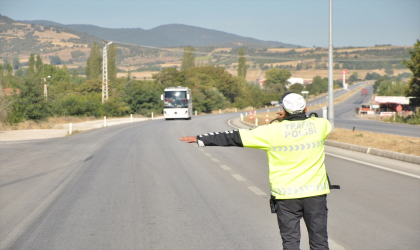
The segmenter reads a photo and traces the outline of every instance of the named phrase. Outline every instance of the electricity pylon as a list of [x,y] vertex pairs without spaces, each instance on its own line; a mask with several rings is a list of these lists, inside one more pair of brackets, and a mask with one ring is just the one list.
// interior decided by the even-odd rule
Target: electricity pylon
[[108,72],[107,68],[108,64],[107,59],[107,47],[113,42],[106,43],[108,42],[104,41],[105,44],[103,50],[103,72],[102,91],[102,104],[103,102],[108,100]]

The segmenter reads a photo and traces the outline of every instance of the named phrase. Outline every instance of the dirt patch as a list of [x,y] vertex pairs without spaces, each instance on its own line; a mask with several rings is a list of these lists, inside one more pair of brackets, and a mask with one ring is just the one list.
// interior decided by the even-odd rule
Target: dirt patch
[[38,36],[41,39],[51,39],[57,41],[61,41],[59,40],[64,39],[66,40],[70,38],[80,39],[80,37],[76,35],[70,33],[64,32],[57,33],[57,32],[50,30],[46,30],[42,32],[36,31],[34,32],[34,36]]

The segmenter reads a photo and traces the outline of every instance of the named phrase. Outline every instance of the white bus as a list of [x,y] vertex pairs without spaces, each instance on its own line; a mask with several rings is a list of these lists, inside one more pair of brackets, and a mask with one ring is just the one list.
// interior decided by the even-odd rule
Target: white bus
[[187,119],[185,120],[190,120],[192,116],[192,101],[191,90],[187,87],[183,87],[180,86],[176,87],[169,87],[164,90],[164,94],[160,96],[164,103],[164,109],[163,111],[165,120],[180,118]]

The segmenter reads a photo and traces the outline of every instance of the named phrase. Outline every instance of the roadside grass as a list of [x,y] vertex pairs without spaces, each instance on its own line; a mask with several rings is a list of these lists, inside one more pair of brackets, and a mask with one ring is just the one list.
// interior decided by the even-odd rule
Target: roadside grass
[[61,124],[76,123],[97,120],[94,116],[77,117],[75,116],[66,116],[64,117],[50,117],[47,119],[39,121],[27,120],[18,124],[14,125],[7,124],[3,123],[0,123],[0,131],[16,130],[39,129],[60,129],[62,128]]
[[358,117],[362,119],[375,120],[379,120],[384,122],[395,123],[399,123],[413,125],[420,125],[420,110],[416,111],[418,112],[413,112],[413,114],[411,115],[405,115],[399,116],[398,114],[395,118],[391,117],[382,117],[381,118],[379,114],[371,115],[358,115]]
[[[50,117],[46,119],[39,121],[27,120],[18,124],[12,125],[0,122],[0,131],[20,130],[41,129],[62,129],[64,124],[75,123],[79,123],[91,121],[103,121],[104,117],[97,118],[93,116],[83,116],[79,117],[75,116],[64,116],[62,117]],[[111,121],[113,119],[130,118],[130,115],[120,117],[107,117],[107,121]],[[133,114],[133,118],[148,118],[141,115]],[[157,114],[159,115],[154,115],[154,119],[163,115],[161,114]]]
[[68,131],[66,136],[73,136],[72,135],[77,134],[82,132],[84,131],[74,130],[73,130],[71,135],[69,133]]
[[407,116],[398,116],[398,114],[395,118],[395,121],[391,116],[390,118],[382,119],[383,121],[388,122],[395,123],[399,123],[415,125],[419,125],[420,123],[420,115],[418,114],[413,114],[415,115]]
[[340,128],[335,128],[334,132],[330,133],[327,138],[328,140],[346,143],[356,145],[368,147],[411,155],[420,156],[420,138],[416,137],[410,137],[387,134],[378,133],[362,131],[354,131],[346,129]]

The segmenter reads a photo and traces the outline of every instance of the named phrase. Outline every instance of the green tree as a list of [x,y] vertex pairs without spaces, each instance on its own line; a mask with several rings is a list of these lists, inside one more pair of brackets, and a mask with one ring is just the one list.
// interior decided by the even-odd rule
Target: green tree
[[238,76],[243,77],[245,80],[247,72],[246,59],[244,56],[244,48],[240,48],[239,51],[238,68],[237,73],[238,71]]
[[248,85],[246,93],[244,98],[247,102],[247,104],[255,108],[259,108],[259,107],[263,106],[264,98],[265,95],[258,85]]
[[23,82],[16,85],[20,90],[20,95],[12,95],[12,100],[8,114],[7,118],[7,122],[14,124],[18,123],[26,119],[37,120],[47,117],[50,113],[49,105],[47,101],[45,100],[43,92],[43,83],[37,79],[33,78],[25,78]]
[[351,82],[354,82],[360,80],[358,77],[358,72],[356,71],[355,73],[354,71],[351,75],[348,80]]
[[296,93],[301,94],[301,92],[303,89],[303,85],[298,83],[294,83],[296,84],[292,84],[288,89],[288,91]]
[[24,71],[22,69],[18,69],[17,71],[16,69],[14,75],[18,77],[22,77],[24,75]]
[[382,81],[379,86],[377,93],[378,96],[402,96],[405,89],[406,89],[408,84],[405,82],[398,82],[394,81],[390,80],[392,81]]
[[61,58],[58,56],[53,56],[52,58],[51,56],[50,63],[51,64],[56,65],[60,65],[61,63]]
[[403,60],[403,64],[411,71],[413,75],[409,81],[407,87],[404,92],[404,94],[408,97],[415,97],[420,98],[420,40],[417,40],[416,44],[414,44],[414,50],[409,50],[409,53],[411,57],[410,61]]
[[80,92],[85,93],[89,93],[93,92],[100,93],[102,92],[102,80],[98,79],[89,79],[81,84],[77,89]]
[[146,82],[136,81],[132,81],[127,84],[125,90],[125,95],[124,100],[130,108],[131,112],[148,116],[153,112],[155,113],[162,113],[163,107],[163,103],[160,98],[160,96],[163,92],[164,86],[155,84],[151,84]]
[[182,61],[181,70],[186,70],[195,66],[195,62],[194,47],[190,46],[188,46],[184,48],[183,60]]
[[127,82],[131,81],[132,77],[131,76],[131,69],[129,68],[127,72],[126,78]]
[[285,69],[281,69],[273,68],[271,69],[266,71],[265,74],[265,79],[266,79],[264,83],[267,90],[271,92],[283,93],[285,90],[285,86],[288,82],[287,81],[292,75],[290,71]]
[[91,50],[90,55],[87,60],[87,65],[85,69],[85,72],[87,79],[99,79],[100,77],[101,70],[102,66],[102,57],[101,57],[99,45],[95,42],[93,42]]
[[365,80],[375,80],[381,78],[381,74],[380,76],[379,74],[375,72],[371,73],[368,72],[365,77]]
[[0,64],[0,90],[1,92],[4,88],[4,69],[3,65]]
[[114,43],[109,46],[107,55],[108,55],[108,78],[111,83],[113,83],[116,81],[117,77],[116,56],[117,58],[117,47]]
[[78,73],[76,69],[74,69],[72,73],[72,77],[73,79],[77,77],[78,75]]
[[20,68],[20,64],[19,59],[18,57],[13,57],[13,69],[16,70]]
[[316,95],[322,93],[326,93],[328,90],[328,78],[322,78],[319,76],[317,76],[313,78],[312,84],[310,84],[306,86],[306,90],[309,91],[309,94],[314,94]]
[[35,54],[31,53],[29,60],[28,74],[29,78],[31,78],[35,76],[35,62],[34,55]]
[[9,77],[13,76],[13,68],[11,64],[9,63],[7,63],[5,68],[6,68],[7,73],[7,77]]
[[37,75],[41,75],[40,74],[42,70],[42,60],[39,54],[38,53],[35,65],[36,73]]
[[165,87],[182,86],[185,84],[185,80],[186,76],[185,77],[185,72],[178,71],[177,69],[173,68],[167,68],[152,76],[155,81],[155,83],[161,85]]

